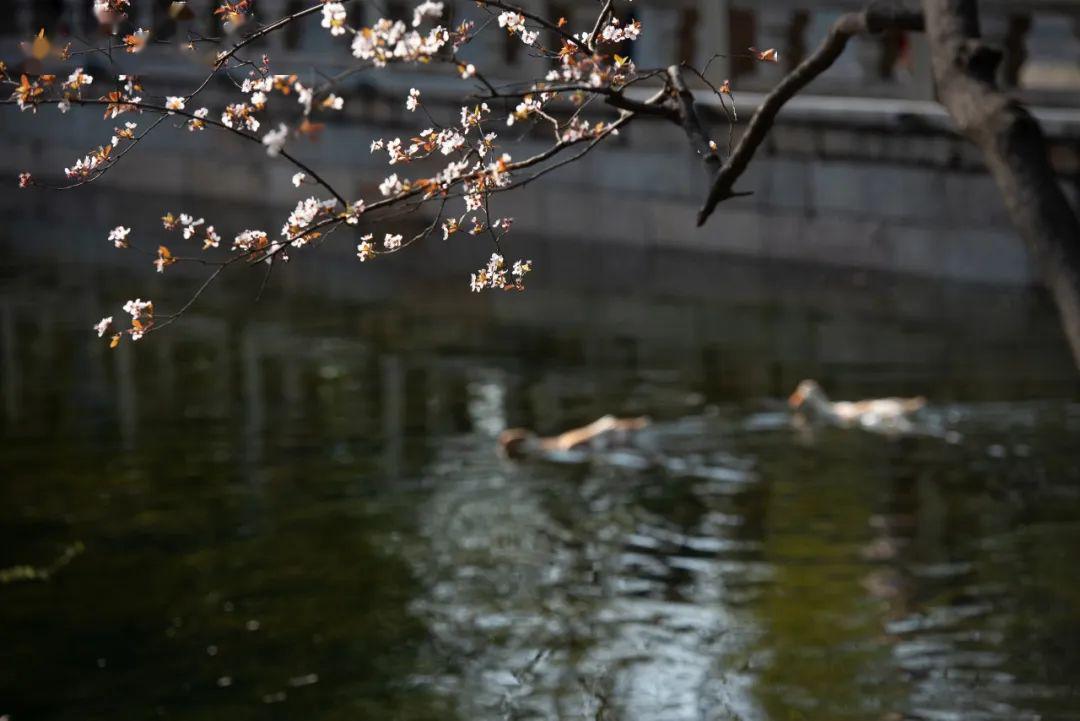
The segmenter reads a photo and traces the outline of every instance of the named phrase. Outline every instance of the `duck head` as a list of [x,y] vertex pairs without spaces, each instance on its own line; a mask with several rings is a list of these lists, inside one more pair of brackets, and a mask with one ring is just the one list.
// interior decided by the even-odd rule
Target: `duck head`
[[526,457],[536,446],[537,437],[535,433],[523,428],[513,428],[502,431],[498,438],[498,444],[499,454],[505,458],[517,460]]
[[830,401],[821,387],[816,381],[808,379],[800,382],[795,390],[788,398],[788,404],[793,410],[798,411],[808,407],[817,410],[830,408]]

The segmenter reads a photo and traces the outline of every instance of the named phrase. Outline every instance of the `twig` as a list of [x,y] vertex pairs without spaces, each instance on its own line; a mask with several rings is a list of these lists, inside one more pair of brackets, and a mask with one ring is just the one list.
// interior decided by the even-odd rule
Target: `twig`
[[693,95],[686,85],[682,74],[683,70],[680,65],[672,65],[668,70],[669,80],[679,106],[679,114],[682,126],[694,151],[703,160],[710,179],[718,171],[721,165],[720,159],[712,147],[712,142],[696,110]]
[[715,176],[706,200],[697,217],[698,227],[704,224],[720,202],[735,195],[732,187],[746,169],[757,149],[765,139],[777,115],[786,102],[831,66],[842,53],[850,39],[856,35],[877,33],[890,28],[917,31],[923,30],[922,14],[893,6],[874,3],[863,11],[844,14],[834,23],[827,37],[812,55],[802,62],[767,95],[752,117],[746,130],[736,146],[734,151]]

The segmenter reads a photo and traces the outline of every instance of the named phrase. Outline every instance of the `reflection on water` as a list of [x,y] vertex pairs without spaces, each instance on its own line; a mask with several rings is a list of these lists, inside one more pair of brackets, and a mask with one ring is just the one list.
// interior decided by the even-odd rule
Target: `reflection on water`
[[[440,245],[415,265],[297,264],[254,306],[258,277],[210,297],[198,315],[137,346],[108,353],[87,330],[90,323],[145,286],[117,256],[92,249],[105,236],[90,222],[47,236],[43,219],[27,211],[6,224],[0,294],[3,418],[0,435],[0,567],[56,568],[47,581],[10,577],[0,585],[0,714],[22,719],[106,718],[692,719],[1075,719],[1080,687],[1080,584],[1073,559],[1080,546],[1080,408],[1067,355],[1041,299],[1027,292],[877,284],[873,279],[768,272],[714,259],[622,252],[613,266],[596,250],[536,245],[552,274],[523,296],[476,298],[460,290],[468,253]],[[921,434],[900,438],[791,427],[776,398],[811,374],[839,394],[926,393],[933,403]],[[642,449],[562,463],[507,464],[493,454],[493,436],[509,424],[555,431],[606,413],[647,413],[658,419]],[[175,302],[164,286],[149,295]]]
[[[442,681],[471,718],[596,716],[650,719],[748,718],[1071,718],[1077,690],[1074,679],[1080,600],[1069,565],[1080,538],[1078,472],[1067,445],[1080,431],[1080,406],[1014,404],[1006,408],[956,407],[947,412],[966,440],[953,446],[933,437],[896,442],[867,435],[828,431],[803,448],[790,430],[747,430],[739,409],[669,425],[659,445],[683,456],[722,459],[720,467],[705,463],[688,472],[638,471],[603,462],[583,467],[504,468],[470,439],[443,443],[430,471],[438,480],[420,514],[423,543],[414,547],[415,561],[433,589],[412,605],[450,656],[467,659],[464,670]],[[1015,426],[1005,421],[1013,413],[1026,420]],[[759,459],[752,471],[737,459]]]

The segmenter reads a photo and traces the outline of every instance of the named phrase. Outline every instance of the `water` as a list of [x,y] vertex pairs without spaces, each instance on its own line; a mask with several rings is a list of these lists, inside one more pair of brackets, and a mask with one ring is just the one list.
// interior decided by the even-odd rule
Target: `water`
[[[134,294],[175,305],[183,296],[148,273],[148,259],[112,253],[103,239],[121,204],[152,219],[162,202],[91,196],[67,221],[43,204],[5,210],[0,295],[3,424],[0,429],[0,704],[0,715],[30,719],[359,719],[1080,719],[1080,483],[1078,386],[1051,312],[1039,293],[882,280],[857,274],[752,266],[725,259],[537,243],[518,246],[538,260],[535,286],[527,295],[469,296],[462,276],[488,249],[436,244],[390,263],[359,267],[343,249],[297,262],[253,302],[262,279],[253,274],[208,295],[192,317],[137,345],[108,352],[87,327]],[[793,429],[779,400],[803,376],[816,377],[840,396],[922,392],[933,402],[917,437],[891,438],[855,431]],[[649,454],[607,453],[583,462],[508,464],[493,453],[493,435],[509,424],[557,431],[608,413],[652,415]],[[226,217],[238,226],[262,211],[250,207]]]

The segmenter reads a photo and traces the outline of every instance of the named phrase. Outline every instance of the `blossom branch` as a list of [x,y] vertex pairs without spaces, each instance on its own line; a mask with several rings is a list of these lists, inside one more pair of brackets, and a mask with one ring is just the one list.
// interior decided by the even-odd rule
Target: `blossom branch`
[[614,6],[614,0],[605,0],[605,3],[597,18],[593,28],[588,37],[587,46],[589,50],[595,52],[597,40],[601,33],[604,25],[612,14]]
[[499,0],[475,0],[476,4],[515,13],[535,22],[550,31],[560,36],[561,38],[575,47],[580,47],[580,40],[564,30],[559,25],[529,11],[519,6]]
[[[227,125],[210,117],[200,117],[184,109],[172,109],[162,106],[140,101],[135,102],[126,100],[121,102],[123,105],[149,112],[159,113],[163,116],[157,123],[171,115],[181,116],[231,133],[252,142],[263,145],[263,140],[257,136]],[[333,186],[307,165],[283,149],[278,154],[322,186],[346,207],[348,202]],[[117,105],[116,101],[104,99],[80,98],[71,98],[66,101],[74,105],[86,106]],[[41,105],[56,104],[65,101],[48,99],[39,101]],[[10,100],[0,101],[0,105],[9,105],[15,102]],[[112,167],[113,163],[106,167]]]

